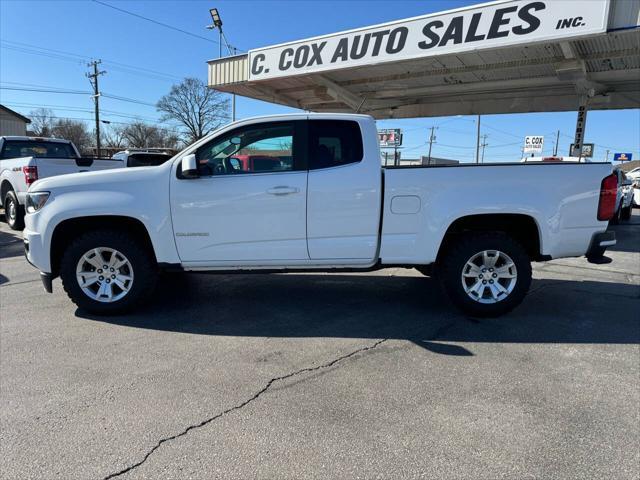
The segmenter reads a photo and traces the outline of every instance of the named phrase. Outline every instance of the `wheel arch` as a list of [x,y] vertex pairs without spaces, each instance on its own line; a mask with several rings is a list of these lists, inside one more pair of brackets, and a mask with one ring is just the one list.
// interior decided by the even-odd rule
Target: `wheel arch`
[[60,264],[65,247],[77,236],[90,231],[107,229],[124,232],[140,241],[143,246],[152,254],[154,259],[157,261],[155,253],[149,232],[143,222],[138,219],[129,216],[109,215],[97,215],[93,216],[78,217],[65,220],[56,225],[51,238],[50,258],[51,266],[51,273],[55,276],[59,275]]
[[1,180],[0,187],[0,205],[4,205],[4,199],[6,195],[9,191],[13,190],[15,191],[14,187],[8,179],[5,178]]
[[540,228],[534,217],[526,214],[500,213],[488,213],[486,214],[476,214],[464,216],[457,219],[450,224],[445,233],[439,251],[439,256],[455,238],[467,232],[502,232],[510,235],[524,247],[531,260],[544,260],[542,253],[542,237]]

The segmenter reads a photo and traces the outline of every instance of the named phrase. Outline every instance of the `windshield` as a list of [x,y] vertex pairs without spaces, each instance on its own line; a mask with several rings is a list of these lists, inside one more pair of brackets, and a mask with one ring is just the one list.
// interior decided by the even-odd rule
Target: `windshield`
[[0,157],[3,159],[24,157],[49,158],[76,158],[76,154],[70,144],[56,142],[32,140],[27,141],[19,140],[7,140],[4,144]]

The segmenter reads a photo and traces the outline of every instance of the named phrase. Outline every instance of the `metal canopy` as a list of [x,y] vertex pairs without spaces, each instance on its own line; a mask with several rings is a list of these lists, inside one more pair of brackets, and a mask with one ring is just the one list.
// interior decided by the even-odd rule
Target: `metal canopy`
[[[251,56],[257,52],[209,61],[209,86],[221,91],[315,112],[361,112],[380,118],[402,118],[456,115],[562,111],[575,111],[586,97],[590,109],[638,108],[640,104],[640,2],[614,1],[607,8],[606,31],[600,34],[568,36],[558,40],[515,43],[504,47],[488,48],[380,63],[369,63],[351,68],[327,69],[253,80],[249,72]],[[498,6],[508,5],[513,2],[499,2]],[[486,4],[495,9],[495,4]]]

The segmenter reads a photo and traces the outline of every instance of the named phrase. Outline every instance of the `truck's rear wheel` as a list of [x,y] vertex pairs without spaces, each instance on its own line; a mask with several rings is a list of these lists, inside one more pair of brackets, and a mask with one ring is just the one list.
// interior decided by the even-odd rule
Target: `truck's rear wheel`
[[14,191],[12,189],[6,193],[3,204],[4,205],[6,222],[12,230],[22,230],[24,227],[24,207],[19,204],[18,199]]
[[627,206],[629,207],[623,208],[622,207],[621,216],[621,220],[627,221],[631,219],[632,211],[632,205]]
[[610,221],[610,224],[615,225],[616,225],[620,223],[622,219],[622,201],[621,201],[613,216]]
[[60,270],[63,286],[68,295],[77,306],[89,312],[97,314],[113,314],[126,312],[147,298],[152,293],[156,283],[157,267],[152,255],[139,245],[141,243],[126,233],[112,230],[97,230],[85,234],[73,241],[63,254]]
[[461,236],[449,246],[439,261],[440,279],[447,294],[455,305],[467,314],[477,317],[494,317],[507,313],[521,303],[530,286],[532,274],[530,260],[524,248],[509,235],[497,233],[472,233]]

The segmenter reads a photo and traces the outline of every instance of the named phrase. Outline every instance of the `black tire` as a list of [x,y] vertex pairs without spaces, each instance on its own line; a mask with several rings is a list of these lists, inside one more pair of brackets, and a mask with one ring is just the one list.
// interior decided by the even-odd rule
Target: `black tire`
[[6,193],[3,204],[5,212],[5,218],[8,225],[11,229],[19,231],[24,229],[24,207],[19,204],[18,199],[14,191],[12,189]]
[[[158,273],[157,265],[153,254],[140,245],[140,241],[124,232],[113,230],[94,230],[86,233],[72,241],[63,254],[60,266],[60,274],[64,289],[71,300],[80,308],[90,313],[101,315],[113,315],[127,312],[148,299],[155,289]],[[76,276],[76,268],[83,255],[95,248],[110,248],[122,253],[128,259],[133,271],[133,280],[129,291],[120,299],[107,304],[91,298],[81,289]]]
[[622,209],[621,215],[621,219],[625,221],[627,221],[631,219],[632,212],[632,208],[630,204],[628,207]]
[[622,203],[620,203],[609,223],[612,225],[616,225],[620,223],[622,216]]
[[[468,315],[475,317],[496,317],[507,313],[520,304],[528,291],[531,283],[532,273],[530,259],[525,249],[515,240],[507,234],[498,232],[488,232],[486,233],[470,233],[459,236],[448,245],[438,261],[438,276],[444,290],[454,305]],[[462,276],[466,263],[477,254],[487,250],[496,250],[504,253],[512,260],[517,271],[517,276],[512,291],[495,303],[482,303],[472,298],[464,289]],[[486,280],[492,284],[494,280]]]

